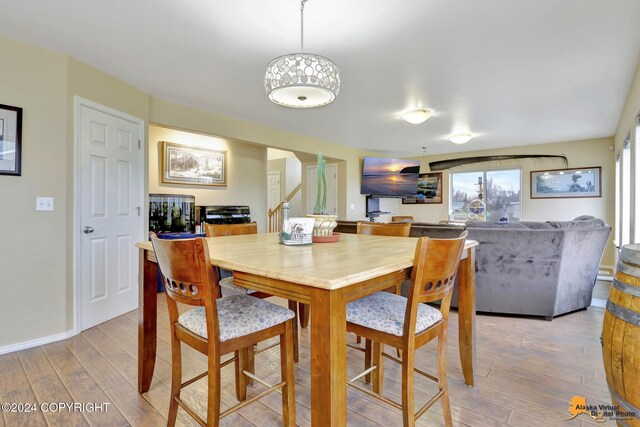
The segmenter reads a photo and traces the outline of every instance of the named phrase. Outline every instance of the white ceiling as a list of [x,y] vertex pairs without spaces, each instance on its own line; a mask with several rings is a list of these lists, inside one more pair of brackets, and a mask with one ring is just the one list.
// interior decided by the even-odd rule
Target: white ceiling
[[[299,50],[299,0],[134,0],[0,0],[0,34],[62,51],[138,87],[160,98],[364,149],[405,156],[421,154],[424,145],[430,154],[611,136],[615,130],[640,54],[640,0],[308,0],[305,11],[305,51],[330,57],[341,69],[342,86],[335,102],[325,107],[306,110],[287,109],[268,102],[263,87],[264,68],[273,57]],[[424,106],[435,110],[435,116],[421,125],[410,125],[397,118],[402,110]],[[457,146],[445,140],[449,134],[470,131],[476,137],[466,145]]]

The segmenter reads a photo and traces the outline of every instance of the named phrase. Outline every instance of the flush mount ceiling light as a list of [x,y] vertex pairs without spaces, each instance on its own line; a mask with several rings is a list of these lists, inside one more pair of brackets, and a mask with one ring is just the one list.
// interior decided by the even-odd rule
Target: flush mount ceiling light
[[304,53],[304,6],[307,0],[302,0],[300,9],[301,19],[301,53],[293,53],[274,58],[267,66],[264,82],[265,90],[270,100],[279,105],[295,108],[308,108],[324,106],[332,102],[338,94],[340,87],[340,80],[339,69],[330,59],[316,54]]
[[420,109],[415,109],[404,112],[401,116],[401,118],[409,123],[414,124],[419,124],[424,122],[430,118],[432,114],[431,110],[423,108],[418,108]]
[[461,133],[463,134],[458,134],[452,135],[449,137],[449,141],[456,144],[464,144],[468,142],[472,137],[472,135],[467,133]]

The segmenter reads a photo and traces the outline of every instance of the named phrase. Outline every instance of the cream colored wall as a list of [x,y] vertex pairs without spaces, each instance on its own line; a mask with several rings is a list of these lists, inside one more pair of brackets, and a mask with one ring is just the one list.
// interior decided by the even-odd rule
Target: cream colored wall
[[[63,332],[68,329],[68,308],[67,292],[70,279],[66,267],[69,247],[67,241],[69,211],[67,202],[70,197],[65,186],[68,174],[67,154],[69,149],[67,141],[67,60],[65,55],[5,38],[0,38],[0,55],[2,62],[0,69],[0,103],[23,108],[22,137],[22,177],[0,175],[0,223],[2,227],[0,250],[0,288],[4,291],[0,301],[0,322],[3,326],[0,335],[0,346]],[[35,212],[36,196],[54,196],[54,212]]]
[[[285,197],[289,196],[302,181],[302,163],[295,157],[289,157],[285,159],[285,167],[286,169],[285,180],[286,186]],[[302,192],[298,191],[289,201],[291,208],[290,213],[291,217],[298,217],[302,216]]]
[[[1,103],[23,107],[23,164],[21,177],[0,176],[0,198],[3,207],[0,211],[3,235],[0,256],[1,284],[20,286],[20,292],[10,292],[0,299],[0,321],[7,325],[20,319],[20,328],[5,328],[0,337],[0,347],[52,335],[68,332],[74,328],[73,243],[73,173],[74,155],[73,100],[76,95],[128,113],[144,119],[148,118],[148,95],[137,89],[63,54],[6,38],[0,38],[0,54],[4,60],[0,71],[0,79],[8,84],[0,85]],[[55,211],[51,212],[35,212],[35,196],[54,196]]]
[[[267,176],[267,156],[265,147],[222,138],[187,132],[151,125],[149,129],[149,193],[186,194],[195,195],[196,205],[246,205],[250,207],[252,220],[257,222],[259,232],[267,232]],[[162,147],[161,140],[185,145],[218,150],[227,151],[227,186],[223,187],[171,184],[161,183],[161,151]]]
[[[344,168],[344,174],[339,173],[339,201],[338,214],[340,219],[360,219],[365,208],[365,198],[360,193],[360,160],[363,154],[360,150],[332,143],[322,140],[238,119],[191,108],[151,97],[151,116],[150,120],[154,123],[174,128],[201,132],[211,135],[222,135],[231,138],[298,153],[308,153],[314,156],[321,150],[326,157],[345,161]],[[354,209],[348,208],[350,204],[354,204]],[[302,176],[304,182],[304,162]],[[304,202],[304,193],[301,198]]]
[[[500,168],[521,168],[522,214],[522,221],[570,220],[581,215],[591,215],[603,219],[613,226],[614,222],[615,162],[614,153],[609,147],[613,145],[613,138],[598,139],[516,147],[497,150],[488,150],[469,152],[462,156],[442,155],[421,158],[421,172],[429,172],[428,162],[453,158],[504,154],[508,155],[527,154],[566,155],[569,168],[602,166],[602,198],[594,198],[530,199],[530,172],[534,170],[556,169],[565,167],[559,160],[518,160],[501,162],[481,163],[455,168],[454,172],[473,171]],[[448,218],[450,198],[450,190],[449,171],[443,171],[443,203],[436,205],[403,205],[397,200],[397,212],[402,215],[413,215],[416,221],[437,222]],[[614,266],[613,231],[603,257],[602,266]]]

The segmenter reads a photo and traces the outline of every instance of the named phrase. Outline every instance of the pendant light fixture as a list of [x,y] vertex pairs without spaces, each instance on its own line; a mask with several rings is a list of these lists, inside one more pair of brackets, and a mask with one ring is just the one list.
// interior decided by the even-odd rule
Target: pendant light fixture
[[267,66],[264,82],[265,90],[270,100],[275,103],[286,107],[299,108],[306,108],[319,107],[331,103],[338,94],[340,86],[339,68],[329,59],[320,55],[309,53],[304,53],[304,7],[307,0],[301,0],[301,48],[300,53],[287,54],[273,59]]

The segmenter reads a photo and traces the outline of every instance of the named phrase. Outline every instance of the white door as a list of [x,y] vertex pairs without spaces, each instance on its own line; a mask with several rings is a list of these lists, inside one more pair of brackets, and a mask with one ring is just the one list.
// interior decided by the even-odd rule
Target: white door
[[[331,164],[326,164],[327,196],[327,202],[326,206],[327,210],[327,214],[337,215],[338,200],[337,183],[337,164],[333,163]],[[315,206],[317,191],[317,166],[307,166],[306,175],[306,214],[312,214]]]
[[280,194],[281,190],[280,185],[280,171],[275,171],[273,172],[268,172],[267,176],[268,190],[268,208],[273,209],[280,204]]
[[79,229],[78,278],[80,330],[84,330],[137,308],[138,304],[138,289],[137,285],[138,259],[135,243],[142,240],[142,208],[143,200],[141,192],[141,122],[120,117],[117,113],[105,108],[109,113],[79,103],[76,110],[78,155],[78,223]]

